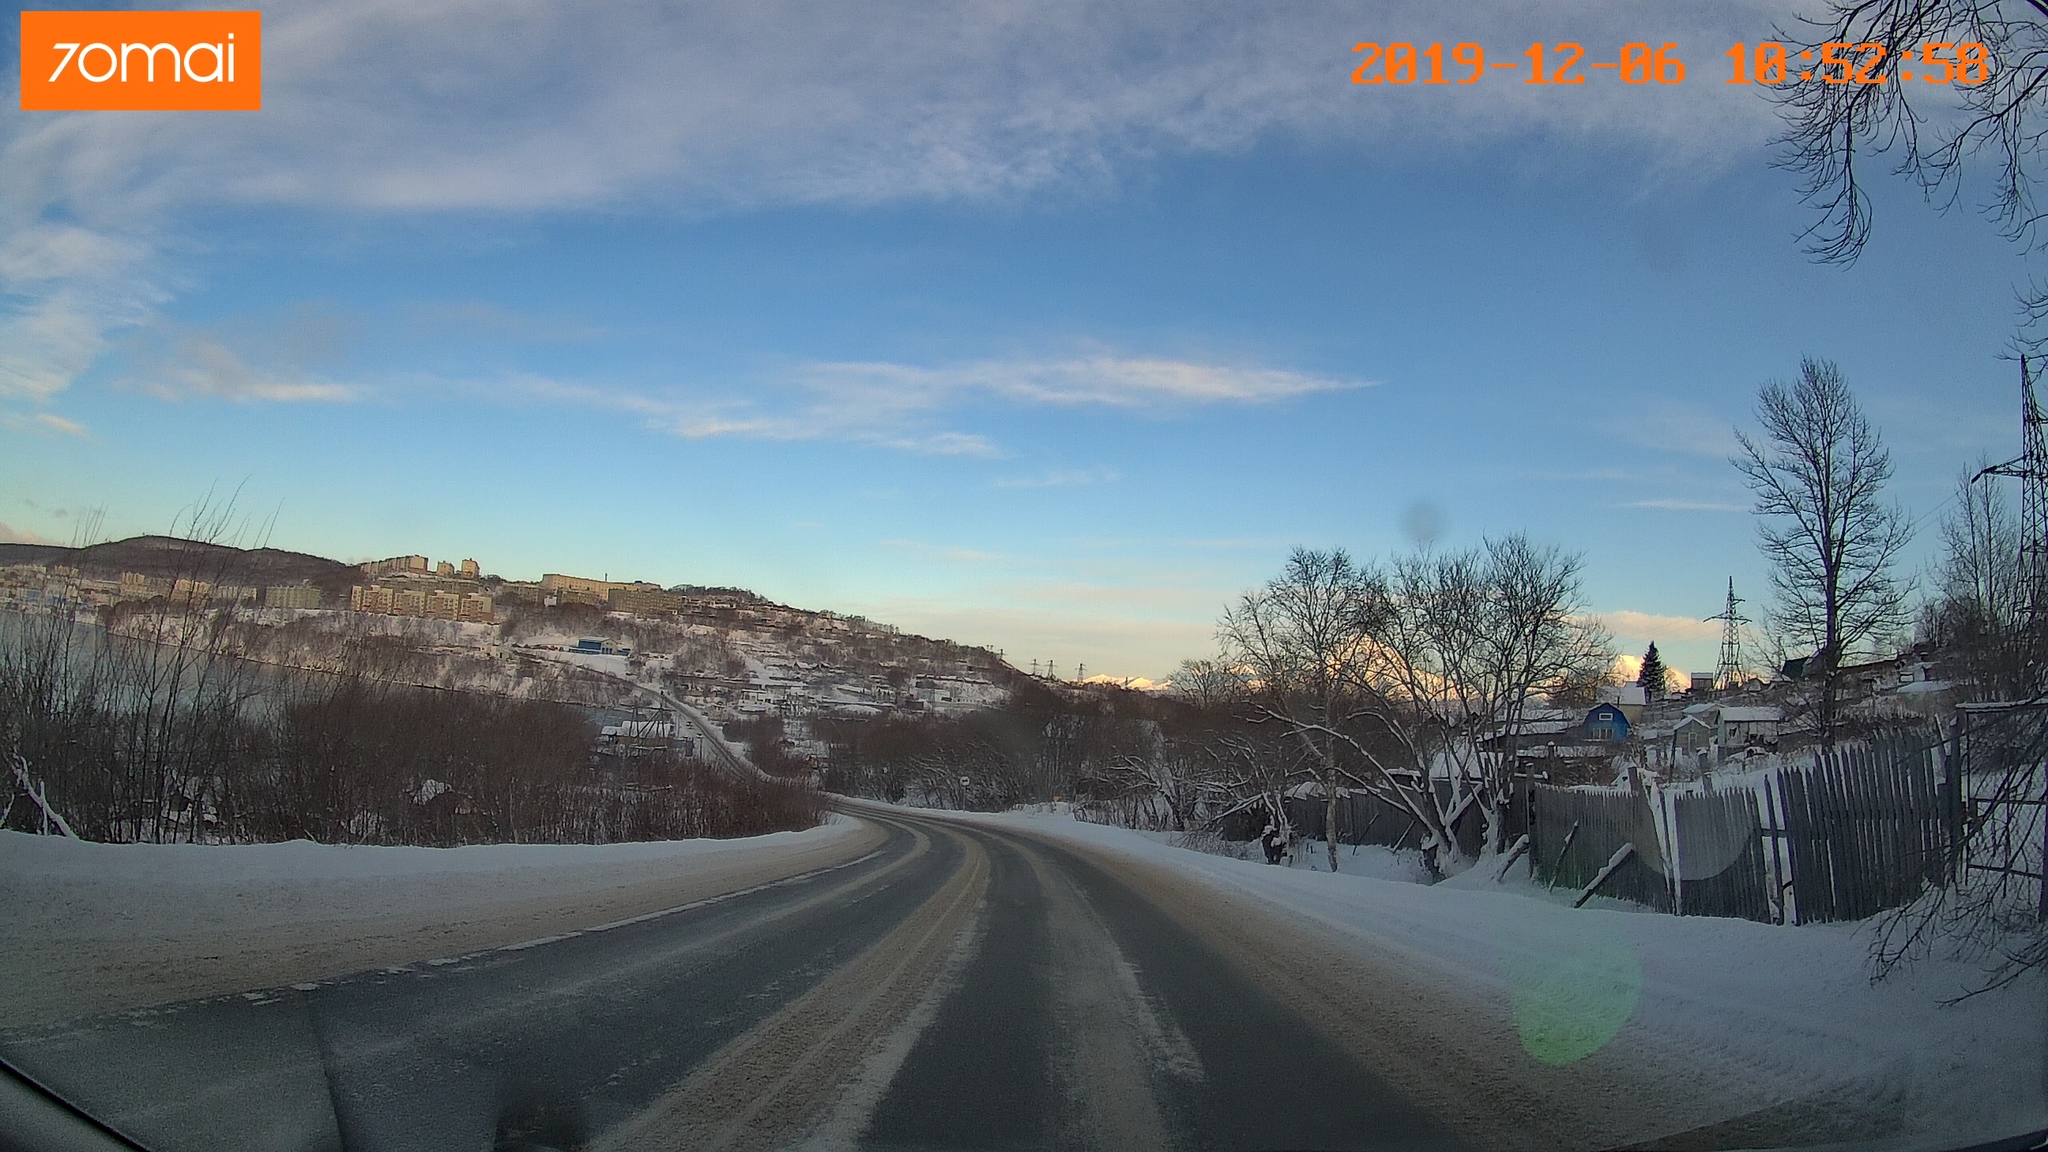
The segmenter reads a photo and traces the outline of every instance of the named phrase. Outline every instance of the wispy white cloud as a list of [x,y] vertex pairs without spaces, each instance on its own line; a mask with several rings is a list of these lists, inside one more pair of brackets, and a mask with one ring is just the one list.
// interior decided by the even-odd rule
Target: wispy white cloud
[[557,312],[526,312],[486,301],[468,300],[414,302],[403,309],[405,325],[416,332],[434,336],[454,334],[525,343],[583,343],[606,336],[606,329]]
[[1696,83],[1666,92],[1593,84],[1566,94],[1488,83],[1470,89],[1348,85],[1362,27],[1387,40],[1475,40],[1498,45],[1626,32],[1637,19],[1657,19],[1658,35],[1701,45],[1755,36],[1785,5],[1753,2],[1685,12],[1645,0],[1487,6],[1450,13],[1432,1],[1299,7],[1157,0],[1038,4],[993,0],[779,6],[618,0],[598,10],[469,0],[328,0],[265,12],[265,112],[252,118],[41,116],[11,132],[9,164],[34,163],[44,195],[87,202],[220,200],[401,210],[574,208],[649,196],[714,206],[984,197],[1062,183],[1100,183],[1161,153],[1233,150],[1275,131],[1337,141],[1424,137],[1439,141],[1526,137],[1533,132],[1655,141],[1689,158],[1761,139],[1773,123],[1764,101]]
[[801,377],[818,392],[864,398],[879,392],[902,396],[940,396],[975,391],[1027,403],[1068,406],[1096,405],[1129,408],[1218,403],[1264,403],[1317,393],[1358,388],[1368,385],[1287,371],[1238,367],[1159,358],[1099,356],[1058,360],[983,361],[933,369],[882,363],[821,364],[812,366]]
[[[985,360],[935,367],[879,362],[814,362],[748,379],[744,396],[705,396],[697,387],[661,396],[525,375],[510,378],[504,386],[515,394],[639,415],[649,427],[688,439],[735,438],[775,441],[825,440],[858,443],[920,455],[996,458],[1005,452],[989,434],[947,427],[957,409],[977,401],[1025,407],[1089,407],[1162,415],[1214,404],[1266,404],[1309,395],[1359,388],[1365,384],[1288,371],[1171,359],[1098,355],[1073,359]],[[1026,487],[1108,482],[1118,478],[1112,470],[1094,469],[996,481],[1000,487]]]
[[324,379],[312,370],[314,364],[335,358],[349,323],[344,317],[302,307],[280,318],[251,319],[226,330],[183,329],[163,324],[151,325],[130,345],[134,371],[117,383],[170,400],[210,398],[241,402],[341,402],[361,398],[361,388]]
[[[1512,83],[1446,87],[1350,85],[1351,46],[1367,28],[1385,40],[1468,40],[1504,45],[1649,27],[1686,44],[1728,43],[1755,35],[1785,8],[1775,0],[1677,8],[1647,0],[1580,0],[1448,10],[1433,0],[1371,5],[1247,5],[1226,0],[1021,3],[1017,0],[777,5],[619,0],[603,5],[510,5],[491,0],[307,0],[265,11],[265,111],[247,116],[44,114],[0,118],[0,295],[0,397],[48,398],[71,384],[105,351],[109,334],[145,319],[162,297],[161,253],[192,206],[273,205],[372,213],[564,211],[635,204],[699,214],[780,205],[927,202],[1098,192],[1166,156],[1236,151],[1277,135],[1353,150],[1407,141],[1445,148],[1545,136],[1591,148],[1650,146],[1654,181],[1750,156],[1776,123],[1756,93],[1698,82],[1663,90],[1595,84],[1567,93]],[[1122,403],[1139,394],[1196,398],[1261,382],[1131,364],[1118,380],[1045,374],[1008,383],[1066,403]],[[312,398],[287,380],[282,397]]]
[[1733,423],[1729,417],[1697,405],[1661,398],[1648,401],[1613,426],[1621,437],[1644,447],[1685,456],[1725,458],[1737,450]]
[[1002,555],[996,552],[957,546],[939,545],[913,539],[890,538],[880,541],[881,546],[902,551],[928,559],[938,559],[953,563],[982,564],[1001,559]]
[[926,454],[978,456],[999,455],[997,444],[985,434],[929,428],[929,423],[942,411],[979,398],[1026,406],[1095,407],[1163,413],[1216,403],[1259,404],[1363,386],[1357,383],[1280,370],[1220,365],[1181,360],[1098,355],[1075,359],[980,361],[935,367],[879,362],[823,362],[800,365],[776,383],[789,398],[779,409],[763,410],[759,401],[730,401],[708,415],[682,415],[673,429],[685,437],[735,436],[779,440],[844,439]]
[[[1643,659],[1640,655],[1618,654],[1610,665],[1610,672],[1618,682],[1632,683],[1640,680]],[[1687,690],[1690,686],[1690,675],[1680,669],[1666,665],[1663,688],[1666,692],[1678,692]]]
[[[72,224],[34,223],[8,228],[8,215],[0,210],[0,301],[14,300],[13,307],[0,307],[0,399],[47,403],[83,373],[107,350],[107,332],[142,320],[166,295],[150,279],[153,257],[149,244]],[[5,194],[7,177],[0,174],[0,194]]]
[[235,352],[219,341],[194,336],[178,342],[177,361],[146,377],[127,382],[168,400],[208,397],[238,401],[305,402],[334,402],[354,399],[355,391],[346,385],[301,378],[285,378],[250,368]]
[[84,425],[53,413],[43,412],[28,414],[14,412],[0,411],[0,427],[12,431],[29,432],[45,435],[58,435],[85,439],[89,433]]
[[1649,499],[1623,503],[1622,507],[1640,509],[1737,513],[1750,511],[1749,505],[1719,502],[1696,501],[1677,499]]
[[1227,593],[1215,588],[1156,584],[1119,585],[1068,581],[1031,584],[1019,589],[1016,594],[1022,602],[1053,603],[1098,608],[1107,606],[1156,612],[1194,612],[1197,617],[1218,611],[1228,600]]
[[1213,615],[1207,611],[1187,616],[1135,616],[1119,608],[1088,609],[1074,605],[961,604],[960,600],[906,596],[848,602],[846,610],[897,623],[915,633],[1000,648],[1013,666],[1028,668],[1034,660],[1053,660],[1063,674],[1072,676],[1083,663],[1091,676],[1142,675],[1162,680],[1183,659],[1215,650]]
[[1721,626],[1719,622],[1691,618],[1660,615],[1631,610],[1616,610],[1596,614],[1596,618],[1616,637],[1639,641],[1714,640],[1719,638]]
[[1005,489],[1026,489],[1089,486],[1106,483],[1112,483],[1120,479],[1120,474],[1112,469],[1099,467],[1087,469],[1060,469],[1029,476],[1008,477],[998,478],[992,482],[994,487]]
[[4,522],[0,522],[0,543],[15,543],[45,545],[61,543],[24,529],[17,529]]

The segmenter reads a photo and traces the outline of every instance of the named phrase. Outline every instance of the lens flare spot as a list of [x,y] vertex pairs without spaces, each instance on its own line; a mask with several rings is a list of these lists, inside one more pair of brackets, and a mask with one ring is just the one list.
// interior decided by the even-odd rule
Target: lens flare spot
[[1609,918],[1596,914],[1586,916],[1571,934],[1543,933],[1540,939],[1521,934],[1503,937],[1497,959],[1508,988],[1513,1017],[1521,1043],[1529,1056],[1548,1065],[1568,1065],[1593,1054],[1609,1043],[1631,1017],[1642,994],[1642,969],[1635,946]]

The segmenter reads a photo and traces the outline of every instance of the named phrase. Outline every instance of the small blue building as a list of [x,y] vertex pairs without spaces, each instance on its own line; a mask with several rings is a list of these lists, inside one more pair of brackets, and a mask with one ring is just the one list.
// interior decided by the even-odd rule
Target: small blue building
[[1592,741],[1606,743],[1618,743],[1627,739],[1631,726],[1621,707],[1611,703],[1601,703],[1590,709],[1582,723],[1586,738]]
[[578,639],[570,651],[577,654],[631,656],[631,646],[624,644],[615,645],[602,637],[583,637]]

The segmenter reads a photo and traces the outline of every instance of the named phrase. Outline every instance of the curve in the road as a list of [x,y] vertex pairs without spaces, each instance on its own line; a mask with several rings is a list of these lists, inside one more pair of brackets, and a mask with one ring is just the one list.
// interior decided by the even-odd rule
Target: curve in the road
[[1107,863],[1042,839],[880,806],[855,806],[887,834],[871,856],[661,915],[272,994],[233,996],[0,1036],[0,1049],[157,1148],[483,1148],[504,1137],[600,1148],[1461,1148],[1455,1128],[1417,1105],[1372,1065],[1374,1053],[1345,1046],[1170,906]]

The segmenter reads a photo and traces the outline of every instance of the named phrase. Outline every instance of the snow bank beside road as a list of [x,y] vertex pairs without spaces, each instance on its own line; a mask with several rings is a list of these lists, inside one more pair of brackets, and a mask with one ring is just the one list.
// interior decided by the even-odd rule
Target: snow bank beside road
[[519,877],[523,882],[562,883],[581,869],[611,870],[658,867],[694,858],[773,849],[842,838],[853,833],[855,825],[847,819],[830,815],[819,828],[745,838],[634,842],[611,844],[491,844],[445,848],[322,844],[306,840],[252,845],[109,844],[0,830],[0,875],[9,886],[37,880],[106,881],[133,884],[188,884],[211,888],[240,883],[277,884],[291,882],[384,879],[438,879],[466,876]]
[[[1499,885],[1480,869],[1433,887],[1379,878],[1281,868],[1178,849],[1131,831],[1074,821],[1063,813],[1011,813],[967,818],[1068,843],[1097,855],[1171,868],[1321,930],[1320,935],[1387,970],[1412,972],[1442,992],[1444,1014],[1466,1016],[1475,1035],[1490,1021],[1510,1020],[1528,1077],[1607,1064],[1670,1103],[1675,1118],[1704,1098],[1718,1099],[1712,1129],[1698,1133],[1702,1147],[1781,1143],[1787,1133],[1808,1135],[1808,1142],[1873,1141],[1900,1134],[1931,1143],[2005,1136],[2048,1124],[2048,982],[2036,977],[1948,1008],[1941,1003],[1976,985],[1982,974],[1965,963],[1928,960],[1879,984],[1869,981],[1866,929],[1856,925],[1782,927],[1728,919],[1668,916],[1617,907],[1571,909],[1521,878]],[[1705,1125],[1677,1118],[1669,1131]]]
[[881,842],[873,826],[834,815],[819,828],[747,838],[588,845],[486,845],[444,849],[291,843],[234,846],[107,844],[0,831],[0,1027],[200,996],[294,983],[513,943],[644,913],[855,858]]

